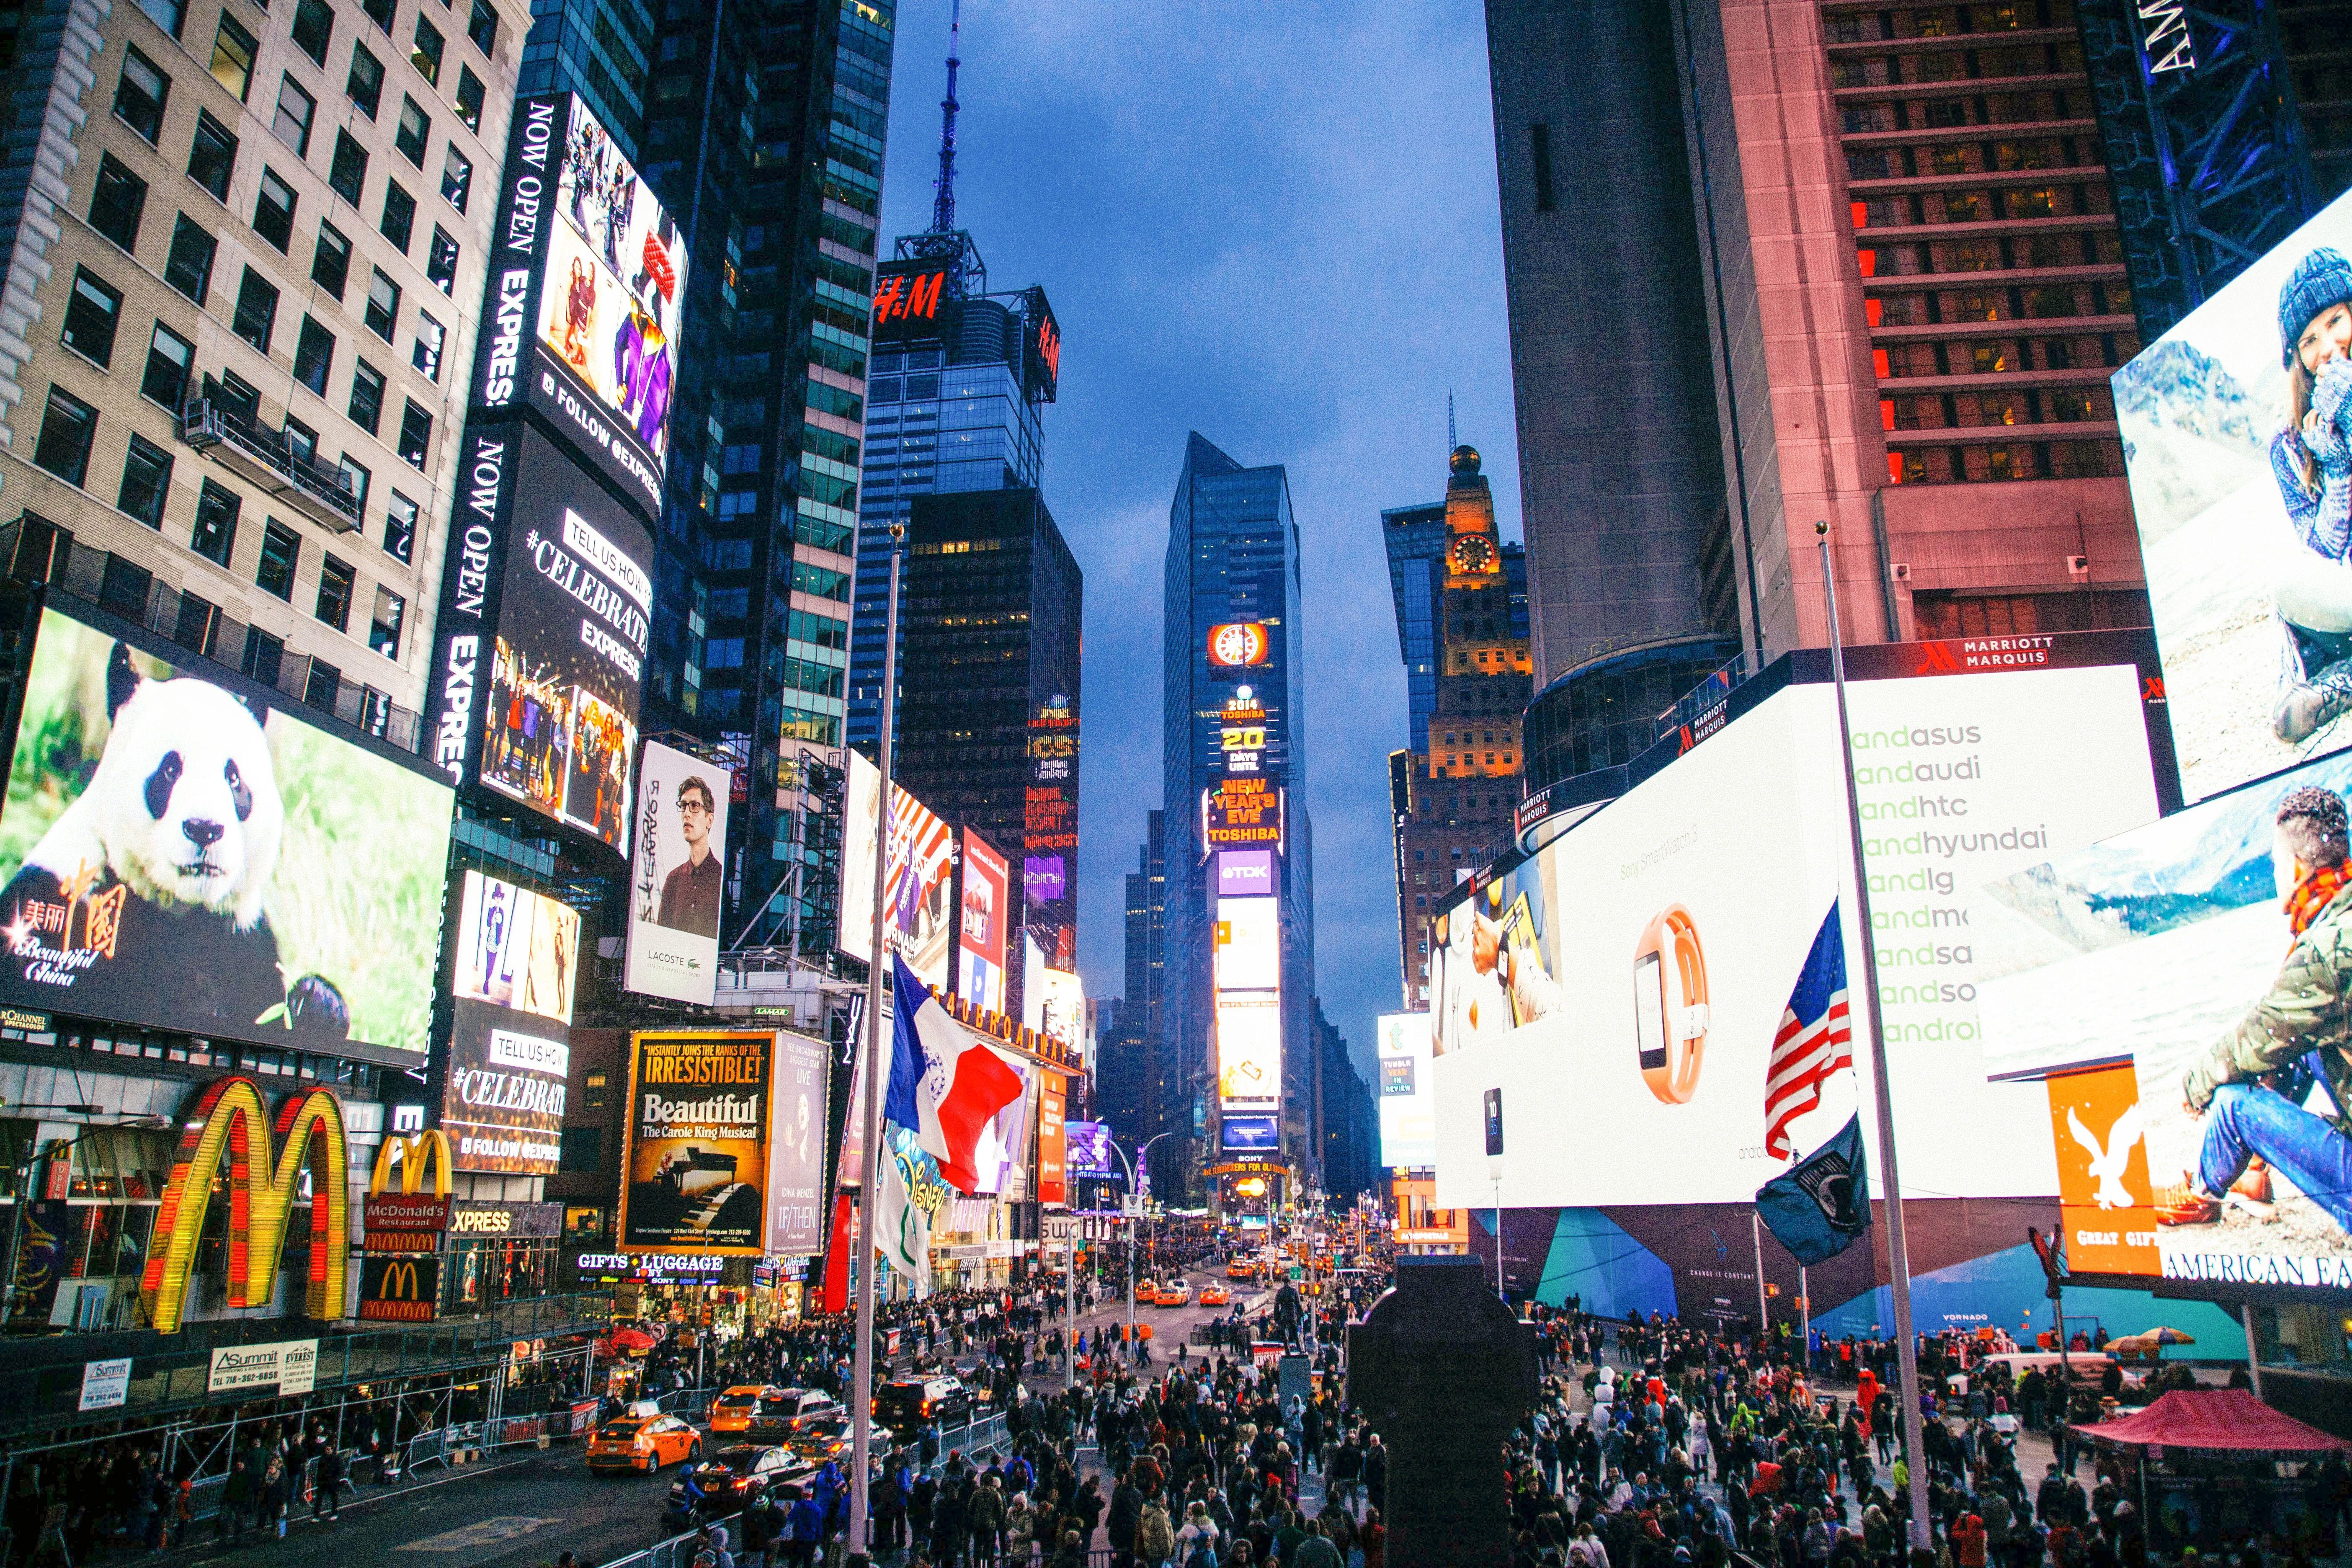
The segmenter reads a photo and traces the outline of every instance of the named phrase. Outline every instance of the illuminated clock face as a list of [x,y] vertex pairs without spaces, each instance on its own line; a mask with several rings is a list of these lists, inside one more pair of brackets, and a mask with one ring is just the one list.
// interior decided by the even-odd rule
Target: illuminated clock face
[[1494,569],[1495,552],[1491,542],[1483,535],[1471,534],[1456,539],[1452,547],[1452,559],[1454,571],[1465,574],[1484,574]]
[[1213,662],[1221,667],[1232,668],[1254,666],[1265,662],[1270,647],[1265,626],[1258,623],[1223,624],[1212,629],[1209,650]]

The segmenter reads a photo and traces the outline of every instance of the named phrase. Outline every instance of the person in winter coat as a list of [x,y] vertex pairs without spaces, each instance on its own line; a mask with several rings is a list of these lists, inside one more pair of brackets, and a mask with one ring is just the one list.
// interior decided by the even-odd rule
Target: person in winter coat
[[2330,247],[2315,247],[2299,261],[2280,289],[2277,320],[2290,401],[2289,421],[2272,438],[2269,456],[2288,521],[2305,550],[2291,553],[2273,593],[2275,607],[2285,632],[2289,656],[2286,683],[2273,721],[2278,739],[2297,745],[2352,708],[2352,579],[2342,570],[2352,552],[2352,262]]
[[1122,1471],[1115,1484],[1109,1504],[1108,1521],[1108,1539],[1118,1568],[1126,1568],[1133,1562],[1138,1544],[1137,1536],[1144,1500],[1141,1489],[1134,1484],[1131,1471]]
[[975,1563],[992,1563],[1003,1546],[1006,1514],[1005,1503],[998,1475],[987,1473],[972,1489],[968,1504],[968,1524]]
[[345,1477],[345,1466],[342,1457],[331,1442],[321,1446],[314,1468],[313,1517],[333,1522],[339,1520],[339,1499]]
[[813,1568],[824,1535],[824,1521],[823,1509],[814,1499],[801,1493],[798,1488],[787,1488],[787,1495],[792,1500],[787,1518],[788,1562],[795,1568]]
[[1175,1533],[1175,1559],[1181,1568],[1216,1568],[1222,1531],[1210,1514],[1206,1500],[1196,1499],[1188,1505],[1184,1525]]
[[1135,1533],[1134,1558],[1143,1568],[1166,1568],[1175,1552],[1175,1533],[1166,1508],[1158,1497],[1143,1501],[1139,1514]]

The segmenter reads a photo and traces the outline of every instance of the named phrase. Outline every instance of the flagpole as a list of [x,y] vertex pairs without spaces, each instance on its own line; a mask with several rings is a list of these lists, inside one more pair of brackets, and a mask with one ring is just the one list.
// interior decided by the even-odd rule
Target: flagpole
[[1865,867],[1837,606],[1826,521],[1816,523],[1824,589],[1857,911],[1862,940],[1864,980],[1863,1011],[1872,1069],[1879,1161],[1885,1182],[1884,1205],[1888,1222],[1889,1262],[1905,1447],[1908,1458],[1909,1532],[1914,1548],[1933,1550],[1916,1351],[1914,1337],[1906,1228],[1898,1169],[1887,1060],[1880,1018],[1874,932]]
[[898,626],[901,560],[907,528],[903,521],[890,524],[889,567],[878,760],[879,768],[869,971],[866,1002],[866,1049],[863,1105],[858,1108],[864,1137],[859,1243],[852,1257],[856,1285],[852,1396],[853,1469],[846,1561],[855,1568],[866,1565],[875,1321],[875,1289],[880,1168],[880,1108],[887,1068],[881,1058],[882,978],[893,953],[884,921],[888,841],[890,837],[895,691],[898,676]]

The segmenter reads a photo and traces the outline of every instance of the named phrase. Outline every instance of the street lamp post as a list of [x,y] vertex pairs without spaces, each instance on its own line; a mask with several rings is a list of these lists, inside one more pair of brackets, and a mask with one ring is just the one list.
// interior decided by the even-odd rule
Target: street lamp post
[[[1132,1352],[1135,1326],[1135,1256],[1139,1244],[1138,1214],[1128,1216],[1129,1232],[1127,1251],[1127,1283],[1126,1287],[1128,1339]],[[1128,1174],[1129,1196],[1140,1197],[1139,1172],[1143,1172],[1150,1147],[1171,1133],[1163,1131],[1141,1143],[1132,1163],[1114,1141],[1106,1140],[1107,1146],[1119,1158]]]

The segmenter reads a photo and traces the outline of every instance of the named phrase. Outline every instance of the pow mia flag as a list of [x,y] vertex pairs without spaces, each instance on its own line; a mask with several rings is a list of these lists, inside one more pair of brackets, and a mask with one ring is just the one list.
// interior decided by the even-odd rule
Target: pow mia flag
[[1755,1200],[1759,1216],[1780,1242],[1803,1265],[1810,1267],[1835,1257],[1866,1234],[1871,1223],[1867,1173],[1858,1114],[1820,1148],[1758,1190]]

